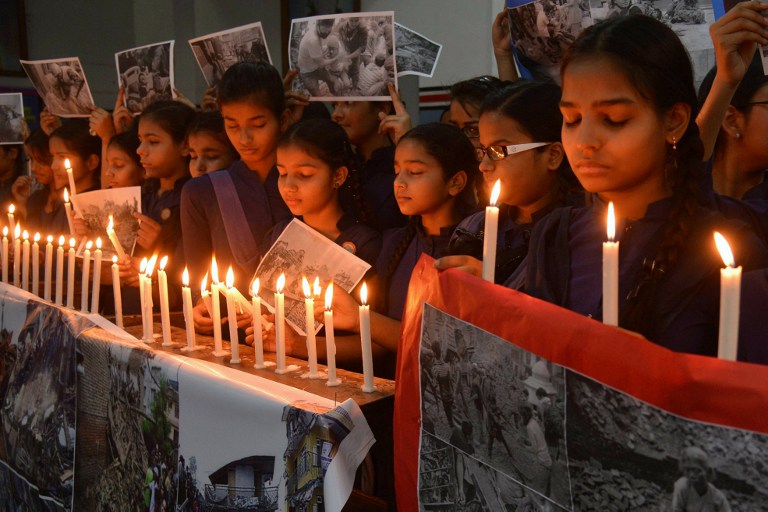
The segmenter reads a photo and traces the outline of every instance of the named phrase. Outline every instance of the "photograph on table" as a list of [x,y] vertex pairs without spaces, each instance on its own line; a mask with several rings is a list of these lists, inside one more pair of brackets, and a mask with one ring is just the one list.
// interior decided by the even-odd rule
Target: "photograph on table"
[[[564,404],[565,388],[563,368],[548,362],[498,337],[424,303],[420,351],[422,441],[424,432],[431,434],[495,472],[500,473],[497,479],[508,478],[532,491],[526,494],[540,507],[556,505],[571,508],[571,488],[564,440],[565,424]],[[488,510],[496,510],[490,504]]]
[[76,117],[88,117],[91,112],[89,108],[94,102],[82,66],[78,57],[60,59],[29,61],[21,61],[22,66],[48,109],[54,115],[67,118]]
[[[372,266],[297,219],[293,219],[262,259],[253,278],[260,278],[259,292],[262,302],[270,311],[274,312],[276,284],[281,274],[285,275],[286,280],[283,292],[285,296],[285,321],[300,335],[305,336],[305,297],[302,285],[303,275],[312,284],[317,276],[323,291],[332,280],[334,284],[350,293]],[[315,320],[315,333],[322,329],[322,322]],[[316,302],[323,297],[315,297]]]
[[[128,255],[132,255],[137,237],[139,222],[135,215],[141,212],[141,186],[98,190],[74,195],[70,198],[75,212],[82,211],[83,219],[87,227],[87,233],[83,238],[94,241],[100,236],[102,240],[103,261],[111,261],[112,256],[117,254],[107,234],[110,214],[113,219],[113,228],[123,249]],[[81,256],[85,244],[79,244],[77,256]]]
[[7,144],[19,144],[24,142],[23,139],[25,128],[22,93],[6,93],[0,95],[0,145]]
[[764,464],[768,453],[768,435],[693,421],[671,414],[579,374],[566,371],[567,400],[567,447],[574,493],[574,505],[577,510],[604,510],[613,506],[628,510],[709,510],[768,511],[768,467]]
[[261,22],[257,22],[207,35],[188,40],[198,64],[205,77],[208,87],[216,87],[219,81],[227,69],[238,62],[263,62],[272,63]]
[[395,51],[397,74],[399,76],[412,75],[432,77],[434,73],[442,48],[441,44],[437,43],[414,31],[395,22],[395,29],[396,53]]
[[390,100],[387,83],[397,84],[397,72],[395,58],[394,12],[382,12],[340,14],[329,16],[319,16],[292,20],[288,51],[290,68],[299,70],[299,74],[293,84],[293,89],[308,94],[311,100],[323,101],[366,100]]
[[174,87],[174,66],[173,54],[174,42],[172,40],[117,52],[115,56],[118,78],[118,82],[124,89],[125,106],[132,114],[137,115],[152,103],[161,100],[172,100],[175,96]]

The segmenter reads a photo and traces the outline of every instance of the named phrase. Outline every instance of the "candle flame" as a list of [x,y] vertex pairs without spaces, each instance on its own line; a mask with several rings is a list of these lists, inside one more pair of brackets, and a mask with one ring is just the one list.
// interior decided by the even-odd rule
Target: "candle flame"
[[733,254],[731,249],[726,239],[718,232],[714,232],[714,237],[717,248],[725,265],[730,268],[734,267],[735,263]]
[[182,283],[184,287],[188,287],[189,285],[189,273],[187,267],[185,267],[182,276]]
[[497,180],[492,190],[492,191],[490,199],[490,206],[495,206],[498,200],[500,194],[500,190],[501,184],[500,179],[497,179]]
[[607,219],[607,235],[608,241],[613,242],[615,238],[615,218],[614,207],[613,202],[609,202],[608,208]]
[[207,292],[208,287],[207,286],[208,278],[208,274],[206,271],[206,274],[204,276],[201,287],[201,293],[205,295]]
[[333,282],[330,282],[326,290],[325,297],[325,309],[329,311],[331,310],[333,298]]
[[19,223],[17,223],[15,227],[14,234],[14,238],[19,238],[21,234],[21,227]]
[[230,266],[227,271],[225,278],[225,283],[228,289],[229,288],[233,288],[234,284],[234,275],[233,268]]
[[163,271],[168,261],[168,256],[164,256],[160,261],[159,266],[159,270]]
[[107,227],[107,231],[113,230],[114,228],[114,223],[113,216],[110,214],[108,218],[109,218],[108,226]]
[[362,305],[366,305],[367,303],[367,298],[368,294],[367,285],[364,281],[360,291],[360,294]]
[[41,236],[39,232],[36,232],[33,239],[35,243],[39,242],[41,238]]
[[257,297],[258,295],[259,290],[260,286],[260,280],[257,276],[252,283],[251,288],[251,293],[253,297]]
[[67,171],[67,172],[71,172],[72,169],[71,168],[70,160],[69,159],[65,159],[64,164]]
[[321,295],[322,291],[320,284],[319,276],[318,278],[316,275],[316,277],[313,284],[313,294],[318,297]]
[[47,238],[47,242],[48,244],[52,244],[54,237],[52,235],[48,235]]
[[146,274],[148,277],[152,275],[156,264],[157,262],[157,254],[153,254],[152,256],[147,263]]
[[143,257],[140,263],[140,273],[145,274],[148,262],[148,261],[146,257]]
[[3,236],[6,238],[9,232],[9,228],[6,226],[4,227],[3,228]]
[[22,236],[22,237],[26,242],[29,238],[29,234],[27,230],[24,230]]
[[211,279],[212,283],[219,283],[218,269],[215,256],[216,255],[212,256],[211,273]]
[[113,255],[112,258],[112,263],[115,264],[117,263],[118,259],[116,255]]
[[67,189],[65,186],[63,195],[64,201],[65,203],[69,203],[69,194]]
[[15,213],[15,206],[14,204],[10,204],[8,208],[8,213],[12,215]]
[[87,249],[89,252],[93,245],[93,243],[92,241],[88,241],[86,245],[86,251]]
[[282,272],[278,279],[276,285],[276,290],[278,293],[282,293],[286,281],[285,274],[283,273]]
[[302,288],[306,299],[311,297],[311,293],[310,286],[306,277],[302,275]]
[[69,245],[71,249],[74,249],[75,245],[76,245],[76,241],[74,237],[71,237],[69,240]]
[[63,246],[64,245],[66,240],[64,236],[62,235],[61,235],[58,241],[58,245],[61,246]]
[[100,237],[97,237],[96,242],[96,246],[97,250],[100,250],[102,246],[102,241]]

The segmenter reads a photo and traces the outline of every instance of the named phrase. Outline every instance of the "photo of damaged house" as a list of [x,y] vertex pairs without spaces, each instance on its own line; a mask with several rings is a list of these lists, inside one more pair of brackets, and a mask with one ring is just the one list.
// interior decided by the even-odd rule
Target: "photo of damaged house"
[[205,510],[221,512],[227,511],[269,512],[278,510],[278,486],[274,484],[275,456],[250,456],[239,460],[228,463],[210,475],[210,483],[205,485]]

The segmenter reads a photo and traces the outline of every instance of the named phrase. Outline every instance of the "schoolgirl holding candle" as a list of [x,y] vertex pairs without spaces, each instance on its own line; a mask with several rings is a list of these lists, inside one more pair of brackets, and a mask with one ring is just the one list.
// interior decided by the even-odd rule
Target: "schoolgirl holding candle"
[[563,92],[560,105],[563,116],[563,145],[577,177],[586,190],[596,195],[592,207],[557,209],[534,227],[526,266],[519,269],[522,287],[527,293],[597,319],[601,318],[601,242],[605,240],[606,205],[611,200],[616,208],[619,249],[619,327],[638,332],[658,344],[677,351],[713,355],[717,353],[719,297],[719,269],[724,265],[713,245],[713,230],[724,234],[745,270],[764,267],[768,261],[767,249],[745,225],[703,208],[697,198],[701,190],[703,147],[695,120],[697,104],[690,61],[682,43],[669,27],[646,15],[612,18],[583,31],[562,62]]
[[197,177],[207,173],[229,168],[233,162],[239,159],[239,155],[227,136],[224,126],[224,122],[220,112],[214,111],[197,113],[188,130],[187,139],[190,155],[189,170],[192,177]]

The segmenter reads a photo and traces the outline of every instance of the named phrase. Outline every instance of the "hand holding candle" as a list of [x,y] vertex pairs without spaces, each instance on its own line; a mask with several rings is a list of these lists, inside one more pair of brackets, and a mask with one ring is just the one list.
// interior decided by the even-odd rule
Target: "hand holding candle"
[[324,322],[325,326],[328,379],[326,383],[327,386],[337,386],[341,384],[341,380],[336,377],[336,363],[335,359],[336,353],[335,337],[333,321],[332,300],[333,302],[333,283],[331,282],[326,289],[325,298]]
[[719,358],[733,361],[737,360],[738,346],[739,316],[742,267],[734,267],[735,263],[733,254],[728,243],[720,233],[715,232],[714,237],[716,244],[725,265],[721,272],[720,312],[719,323],[718,354]]
[[109,220],[107,228],[107,234],[117,254],[120,261],[124,261],[127,257],[125,252],[120,242],[114,229],[114,223],[113,216],[109,214]]
[[371,330],[370,325],[370,307],[367,303],[367,286],[364,281],[360,291],[361,305],[359,309],[360,325],[360,331],[362,350],[364,382],[362,388],[363,392],[372,392],[376,390],[374,383],[372,352]]
[[618,290],[619,242],[615,241],[615,220],[614,207],[611,201],[608,206],[607,223],[607,241],[603,243],[603,247],[602,251],[603,257],[603,323],[608,325],[618,326]]
[[495,206],[500,194],[501,183],[499,178],[496,182],[493,188],[490,200],[490,204],[486,209],[484,232],[482,275],[483,279],[492,283],[495,281],[495,272],[498,228],[499,208]]

